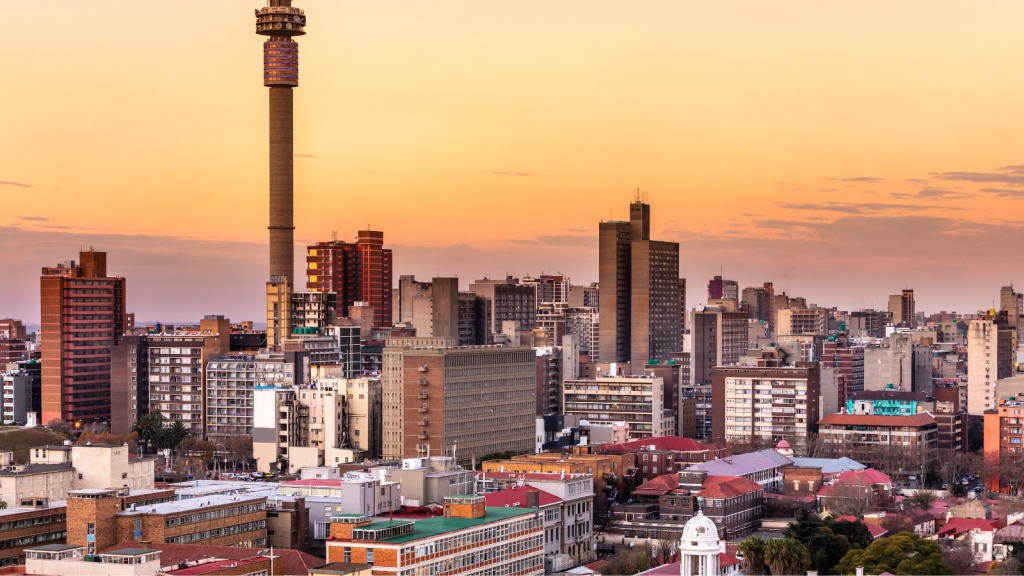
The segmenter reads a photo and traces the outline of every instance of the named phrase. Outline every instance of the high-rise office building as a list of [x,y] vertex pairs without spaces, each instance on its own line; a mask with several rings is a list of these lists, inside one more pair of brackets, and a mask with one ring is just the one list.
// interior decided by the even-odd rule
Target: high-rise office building
[[535,329],[536,319],[536,291],[534,286],[520,284],[518,279],[509,276],[502,280],[497,280],[486,278],[477,280],[469,286],[469,290],[487,301],[483,305],[484,321],[489,333],[500,333],[502,329],[502,323],[506,321],[518,321],[520,331],[529,331]]
[[0,340],[8,340],[12,339],[21,340],[25,340],[27,336],[26,332],[26,328],[20,320],[10,319],[0,319]]
[[374,326],[386,327],[392,325],[392,250],[383,248],[383,232],[364,230],[359,231],[355,244],[337,240],[319,243],[307,247],[307,289],[311,292],[337,292],[338,316],[348,316],[350,307],[356,302],[368,302],[374,309]]
[[739,289],[737,281],[725,279],[721,276],[716,276],[708,283],[708,299],[734,299],[739,300]]
[[[406,389],[404,382],[406,373],[404,369],[405,361],[404,354],[407,350],[421,348],[451,348],[457,346],[457,340],[453,338],[411,337],[387,337],[383,352],[381,377],[382,383],[382,446],[383,458],[387,460],[397,460],[414,457],[415,451],[407,455],[405,451],[404,426],[405,421]],[[418,402],[429,398],[428,391],[420,391],[408,397],[408,402]]]
[[612,221],[602,222],[599,227],[599,269],[600,309],[604,311],[600,329],[600,362],[630,362],[634,365],[643,365],[649,360],[667,360],[672,352],[678,352],[681,345],[681,304],[679,276],[679,248],[677,243],[650,240],[650,206],[637,197],[630,206],[630,222]]
[[848,341],[830,340],[823,343],[823,351],[821,361],[822,370],[831,368],[843,376],[841,385],[837,391],[837,405],[829,408],[834,411],[846,405],[847,400],[853,395],[864,390],[864,381],[865,361],[864,348],[860,346],[850,346]]
[[905,289],[899,294],[889,296],[889,311],[892,315],[892,321],[898,325],[911,327],[915,327],[917,322],[915,308],[914,293],[912,289]]
[[522,453],[532,452],[535,447],[536,378],[537,364],[535,351],[528,347],[407,348],[401,349],[402,392],[404,399],[402,419],[402,449],[405,458],[452,453],[455,447],[458,463],[469,464],[474,456],[503,451]]
[[69,421],[105,422],[110,419],[111,351],[123,335],[127,317],[125,309],[126,282],[124,278],[106,277],[106,252],[81,251],[79,264],[71,261],[42,269],[41,286],[42,374],[42,424],[57,417]]
[[968,392],[967,407],[968,413],[973,416],[980,416],[986,411],[996,408],[998,404],[996,381],[1013,376],[1013,348],[1014,330],[1002,328],[991,318],[971,320],[968,326],[967,345],[967,388]]

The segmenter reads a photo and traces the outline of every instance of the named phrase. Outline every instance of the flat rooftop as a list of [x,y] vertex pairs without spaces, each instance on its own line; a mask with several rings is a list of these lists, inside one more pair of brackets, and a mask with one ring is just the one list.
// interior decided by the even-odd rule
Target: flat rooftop
[[0,517],[33,512],[37,512],[44,514],[48,511],[52,513],[58,512],[58,508],[66,508],[66,501],[60,501],[50,502],[48,507],[44,508],[29,508],[11,507],[4,509],[0,509]]
[[256,496],[252,495],[238,494],[240,495],[215,495],[198,498],[192,498],[137,507],[134,511],[129,509],[118,512],[114,515],[133,515],[150,514],[165,515],[189,512],[227,505],[240,505],[267,499],[265,495]]
[[425,519],[414,522],[413,531],[409,534],[381,540],[378,542],[391,543],[403,543],[439,535],[521,516],[527,516],[535,513],[532,509],[497,507],[487,507],[485,516],[481,518],[447,518],[440,516]]

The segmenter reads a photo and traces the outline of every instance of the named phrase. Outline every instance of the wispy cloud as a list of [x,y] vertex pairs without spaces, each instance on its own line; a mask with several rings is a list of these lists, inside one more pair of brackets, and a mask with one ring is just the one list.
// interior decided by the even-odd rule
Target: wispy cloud
[[10,181],[4,181],[0,180],[0,186],[4,186],[4,185],[8,186],[23,187],[33,187],[32,185],[28,184]]
[[598,237],[592,234],[584,235],[572,234],[574,235],[545,235],[539,236],[535,239],[508,239],[509,242],[531,245],[540,245],[552,247],[573,247],[596,248]]
[[[775,204],[784,209],[808,211],[829,211],[850,214],[865,214],[886,211],[904,210],[916,212],[933,208],[933,206],[910,204],[866,203],[848,203],[834,202],[812,203],[795,203],[779,202]],[[944,206],[945,209],[960,209]]]
[[981,188],[982,192],[990,193],[1000,197],[1004,197],[1024,200],[1024,190],[1005,189],[987,188]]
[[20,220],[32,221],[36,221],[45,222],[51,220],[47,217],[35,216],[19,216]]
[[293,155],[296,157],[311,158],[316,158],[316,156],[311,154],[297,154],[299,153]]
[[879,183],[885,182],[884,178],[875,177],[857,176],[859,177],[843,178],[834,178],[826,179],[831,181],[850,182]]
[[69,230],[73,228],[70,226],[58,225],[40,225],[41,228],[54,229],[65,230]]
[[493,171],[489,173],[493,175],[512,176],[530,176],[530,173],[520,172],[509,172]]
[[959,181],[981,183],[998,183],[1015,184],[1019,185],[1024,184],[1024,173],[1018,174],[1009,173],[1007,174],[989,173],[973,172],[954,172],[939,173],[934,175],[937,179],[947,181]]
[[891,193],[890,196],[899,199],[908,199],[913,198],[926,199],[953,200],[971,198],[976,195],[959,191],[931,188],[924,188],[915,193]]
[[1019,174],[1024,174],[1024,165],[1008,165],[1010,166],[1005,166],[997,168],[996,167],[996,171],[1005,172],[1009,172]]

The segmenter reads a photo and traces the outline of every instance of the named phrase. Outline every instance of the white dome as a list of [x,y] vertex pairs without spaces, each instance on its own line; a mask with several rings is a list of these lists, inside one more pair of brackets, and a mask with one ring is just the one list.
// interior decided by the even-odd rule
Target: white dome
[[712,520],[703,515],[702,511],[698,511],[697,514],[686,523],[683,530],[681,540],[681,550],[686,551],[703,552],[712,549],[719,550],[719,537],[717,527]]

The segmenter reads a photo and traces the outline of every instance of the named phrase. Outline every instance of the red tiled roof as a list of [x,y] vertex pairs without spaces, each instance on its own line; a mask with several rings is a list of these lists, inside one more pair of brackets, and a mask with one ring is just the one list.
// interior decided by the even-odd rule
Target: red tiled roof
[[886,426],[912,426],[916,427],[936,423],[935,418],[927,413],[920,413],[906,416],[872,415],[844,414],[837,413],[827,416],[818,422],[819,425],[863,425]]
[[[678,576],[681,572],[681,562],[667,563],[637,574],[636,576]],[[719,568],[723,569],[743,561],[738,558],[726,553],[719,553]]]
[[[118,550],[126,548],[141,548],[161,550],[160,564],[164,566],[211,557],[232,560],[240,560],[256,556],[264,548],[252,548],[225,546],[212,546],[187,544],[149,543],[145,545],[136,542],[126,541],[112,547],[106,551]],[[274,554],[282,558],[285,574],[293,575],[301,575],[308,574],[308,569],[325,564],[324,559],[300,551],[284,549],[275,549]]]
[[836,482],[840,481],[850,483],[854,483],[862,485],[866,485],[884,483],[892,483],[891,477],[875,469],[868,468],[863,470],[847,471],[837,475],[833,478]]
[[719,553],[719,567],[724,568],[741,562],[741,559],[729,555],[725,553]]
[[602,444],[602,451],[620,453],[636,452],[648,450],[652,445],[654,450],[662,450],[678,452],[702,452],[709,451],[708,446],[689,438],[681,438],[677,436],[664,436],[640,439],[619,444]]
[[757,491],[764,490],[761,485],[745,478],[730,476],[707,476],[703,484],[703,488],[697,495],[704,498],[729,498]]
[[980,519],[951,518],[946,523],[936,534],[940,536],[957,536],[963,533],[974,529],[978,529],[986,532],[995,531],[996,527],[992,520]]
[[636,489],[631,492],[635,495],[661,495],[675,489],[679,488],[678,478],[678,474],[666,474],[657,477],[646,482]]
[[523,486],[489,493],[484,495],[487,507],[513,507],[526,508],[527,492],[531,490],[535,490],[539,492],[539,502],[541,507],[561,502],[561,499],[545,491]]

